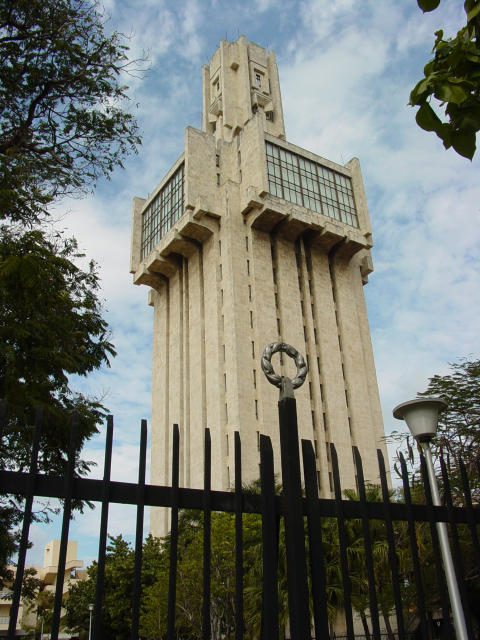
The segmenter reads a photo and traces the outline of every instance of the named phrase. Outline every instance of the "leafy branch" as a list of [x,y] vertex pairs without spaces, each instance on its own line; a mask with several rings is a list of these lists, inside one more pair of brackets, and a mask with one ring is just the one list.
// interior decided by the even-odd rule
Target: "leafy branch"
[[[419,107],[416,116],[416,122],[423,130],[435,132],[442,141],[446,149],[452,147],[458,154],[471,160],[476,152],[476,134],[480,129],[480,0],[465,0],[464,6],[467,22],[454,38],[445,39],[443,29],[435,33],[436,39],[433,49],[434,57],[424,66],[424,78],[420,80],[410,94],[410,105]],[[439,6],[441,0],[417,0],[419,7],[425,12],[430,12]],[[442,120],[431,106],[432,97],[439,101],[439,107],[444,110],[445,116]]]

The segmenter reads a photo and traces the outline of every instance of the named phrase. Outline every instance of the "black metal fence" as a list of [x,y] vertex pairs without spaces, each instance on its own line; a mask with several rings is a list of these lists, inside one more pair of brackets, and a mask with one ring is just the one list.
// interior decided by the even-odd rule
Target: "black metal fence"
[[[69,528],[74,501],[85,500],[101,503],[97,580],[92,633],[93,640],[100,640],[109,504],[137,505],[131,639],[139,638],[144,507],[168,507],[171,511],[171,530],[167,638],[176,639],[176,591],[179,509],[197,509],[203,511],[203,600],[201,638],[212,638],[210,599],[211,538],[211,514],[216,511],[231,512],[235,519],[235,640],[245,637],[244,609],[243,516],[248,513],[261,514],[262,523],[263,563],[262,638],[277,639],[284,630],[279,628],[278,575],[279,522],[284,519],[290,637],[295,640],[333,638],[333,631],[328,619],[328,580],[323,536],[325,522],[334,522],[338,536],[339,573],[342,588],[341,607],[347,639],[368,637],[356,629],[351,560],[349,553],[348,527],[352,521],[361,527],[366,605],[372,639],[386,638],[380,619],[385,612],[375,551],[378,540],[373,524],[381,521],[387,558],[388,580],[392,593],[390,640],[404,640],[416,630],[416,637],[431,638],[435,636],[431,622],[432,604],[427,606],[426,591],[429,587],[422,576],[421,556],[417,538],[419,526],[429,527],[439,597],[434,606],[442,639],[454,636],[436,528],[436,522],[448,522],[469,637],[478,637],[475,606],[469,599],[471,578],[480,580],[480,549],[478,531],[480,507],[472,504],[467,475],[462,465],[463,507],[454,506],[445,465],[441,465],[445,506],[433,507],[428,481],[424,479],[423,504],[414,503],[405,460],[401,459],[404,501],[392,501],[382,452],[377,450],[380,479],[379,500],[369,501],[359,453],[354,449],[358,486],[357,500],[344,498],[335,446],[330,444],[335,499],[319,498],[315,453],[311,441],[302,440],[304,489],[301,485],[300,458],[295,400],[285,396],[279,403],[283,491],[276,495],[272,445],[269,437],[261,435],[260,442],[261,494],[252,494],[242,489],[241,444],[239,433],[234,434],[235,480],[232,492],[211,490],[211,464],[210,431],[205,429],[204,489],[179,488],[179,432],[177,424],[173,429],[172,474],[171,487],[145,484],[147,422],[142,420],[138,483],[117,482],[110,479],[112,451],[113,417],[108,417],[103,480],[75,477],[77,425],[75,418],[72,423],[67,472],[63,478],[36,473],[42,418],[38,413],[29,472],[0,471],[0,494],[15,494],[24,498],[25,510],[11,610],[8,637],[15,637],[33,501],[36,496],[63,499],[63,518],[51,636],[52,640],[58,639]],[[403,528],[408,541],[411,569],[407,576],[399,569],[398,526]],[[415,602],[407,611],[402,598],[406,585],[416,592]],[[465,538],[473,564],[465,568],[464,546]]]

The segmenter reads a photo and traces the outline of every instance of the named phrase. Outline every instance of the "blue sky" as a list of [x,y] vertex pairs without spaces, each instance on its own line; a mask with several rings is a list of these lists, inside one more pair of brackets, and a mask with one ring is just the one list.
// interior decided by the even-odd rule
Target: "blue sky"
[[[439,139],[418,129],[414,119],[415,111],[407,105],[410,91],[420,78],[438,27],[453,36],[463,21],[463,1],[443,0],[438,11],[423,15],[414,0],[325,0],[297,1],[247,0],[241,3],[199,0],[104,0],[108,30],[118,30],[128,35],[133,59],[148,53],[148,70],[143,78],[129,78],[131,107],[138,119],[145,139],[138,155],[127,159],[124,171],[119,170],[85,199],[62,202],[55,212],[56,226],[75,236],[88,256],[98,261],[107,315],[118,354],[111,366],[71,385],[102,398],[115,417],[112,479],[136,480],[140,418],[150,417],[152,310],[147,304],[147,287],[134,287],[128,269],[132,197],[147,197],[183,150],[184,127],[201,125],[201,66],[210,59],[222,39],[236,40],[240,34],[276,52],[282,90],[287,140],[341,164],[357,155],[361,163],[374,233],[374,271],[365,289],[386,432],[398,427],[391,415],[392,407],[426,389],[430,375],[447,372],[447,363],[464,356],[478,357],[480,206],[479,158],[471,162],[443,149]],[[99,509],[76,518],[70,536],[79,541],[79,557],[89,561],[95,556],[99,523]],[[112,507],[108,531],[133,535],[135,528],[134,509]],[[34,526],[31,533],[35,544],[29,561],[40,563],[45,542],[60,535],[57,521],[51,526]],[[102,476],[104,433],[90,443],[84,457],[99,462],[94,477]]]

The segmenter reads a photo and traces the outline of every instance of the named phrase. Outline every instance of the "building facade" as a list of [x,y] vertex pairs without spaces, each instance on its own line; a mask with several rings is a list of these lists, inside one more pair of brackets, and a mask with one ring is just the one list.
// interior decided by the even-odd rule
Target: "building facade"
[[[58,574],[58,565],[60,546],[60,540],[52,540],[45,546],[43,566],[32,565],[26,566],[27,570],[34,570],[34,577],[42,581],[43,585],[42,592],[51,597],[52,605],[55,592]],[[37,616],[37,601],[26,601],[22,598],[20,602],[16,631],[16,635],[23,636],[36,630],[37,634],[43,630],[45,637],[50,637],[48,624],[42,625],[42,619]],[[68,540],[63,589],[63,596],[67,595],[69,587],[79,581],[87,578],[87,571],[83,569],[83,560],[77,559],[78,541]],[[12,592],[11,586],[0,593],[0,637],[7,637],[10,613]],[[70,633],[61,632],[58,638],[63,639],[72,637]],[[11,571],[14,580],[17,567],[13,565],[8,567]],[[62,609],[62,617],[65,611]]]
[[[203,429],[208,425],[212,434],[212,489],[228,489],[234,479],[233,432],[240,431],[243,452],[242,465],[246,481],[259,478],[259,433],[271,436],[276,470],[280,471],[277,407],[278,391],[269,384],[261,371],[260,360],[264,347],[275,340],[290,343],[306,357],[309,367],[307,381],[296,393],[300,437],[314,441],[321,496],[330,496],[333,490],[329,443],[336,444],[344,487],[356,487],[352,446],[359,446],[367,480],[377,480],[377,447],[385,452],[384,433],[363,288],[373,268],[370,253],[372,233],[359,162],[356,158],[341,166],[286,141],[279,79],[275,54],[241,37],[235,42],[224,41],[203,70],[203,129],[186,128],[184,151],[148,199],[133,198],[131,269],[135,283],[150,286],[149,303],[154,309],[151,483],[167,485],[171,482],[170,455],[173,423],[180,427],[180,486],[201,487],[203,482]],[[272,358],[276,372],[294,377],[294,362],[277,354]],[[151,531],[158,536],[167,532],[163,514],[152,511]]]

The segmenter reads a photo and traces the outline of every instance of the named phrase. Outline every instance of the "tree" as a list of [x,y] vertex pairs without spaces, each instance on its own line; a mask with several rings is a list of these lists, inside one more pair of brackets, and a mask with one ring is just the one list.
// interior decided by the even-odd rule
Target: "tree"
[[[104,597],[102,612],[102,625],[101,638],[107,640],[126,640],[130,638],[132,607],[132,591],[134,571],[134,552],[129,544],[121,536],[111,537],[108,545],[105,566]],[[89,603],[95,602],[95,589],[97,573],[97,563],[95,562],[87,568],[88,578],[70,586],[65,603],[66,612],[65,619],[65,627],[73,632],[81,633],[89,628]],[[158,579],[158,573],[163,561],[164,545],[161,540],[149,535],[145,541],[143,547],[142,580],[142,593],[146,593]]]
[[[117,33],[105,34],[103,17],[95,0],[5,0],[0,3],[0,218],[10,225],[0,227],[0,400],[7,400],[5,421],[0,417],[0,468],[27,468],[36,407],[43,407],[44,416],[38,469],[62,475],[65,467],[69,428],[73,411],[80,417],[77,450],[96,430],[106,411],[98,399],[85,397],[70,390],[68,378],[71,374],[85,375],[107,363],[114,353],[98,296],[98,276],[93,262],[84,271],[74,264],[80,256],[75,240],[47,233],[39,227],[49,214],[49,206],[63,196],[80,196],[102,176],[108,177],[127,153],[135,152],[140,140],[134,117],[124,109],[127,89],[122,80],[137,66],[128,59],[124,35]],[[8,579],[5,566],[17,546],[15,529],[22,517],[21,503],[0,499],[0,575]],[[89,464],[77,458],[76,473],[86,473]]]
[[[180,513],[179,524],[177,577],[176,608],[176,628],[181,638],[202,638],[202,611],[203,595],[201,587],[203,578],[203,513],[192,510],[184,510]],[[229,513],[211,513],[211,561],[210,606],[211,634],[214,639],[233,637],[235,626],[235,522],[234,515]],[[167,625],[168,570],[169,572],[170,537],[164,539],[164,555],[154,584],[145,590],[141,619],[141,635],[150,640],[156,640],[165,637]],[[253,514],[244,514],[244,566],[246,572],[255,568],[249,551],[261,536],[261,519]],[[246,622],[249,637],[253,635],[248,618]]]
[[0,217],[32,225],[48,213],[48,205],[61,196],[81,194],[101,176],[109,176],[115,167],[122,166],[122,156],[135,150],[140,142],[137,124],[131,114],[122,109],[128,87],[118,82],[126,73],[135,71],[128,59],[124,36],[117,33],[107,36],[96,4],[86,0],[3,0],[0,7]]
[[[466,25],[458,32],[455,38],[444,39],[444,33],[442,29],[435,33],[436,39],[433,49],[434,57],[424,67],[424,78],[420,80],[410,94],[410,105],[420,107],[416,114],[416,120],[419,126],[427,131],[433,131],[441,138],[446,149],[453,147],[457,153],[467,158],[472,159],[476,149],[476,134],[480,129],[480,0],[465,0]],[[441,0],[417,0],[419,6],[425,13],[438,8]],[[445,107],[445,120],[440,119],[430,104],[432,96],[440,102],[440,107]]]
[[[473,502],[478,502],[480,496],[480,360],[470,360],[463,359],[450,364],[451,374],[443,376],[435,375],[430,379],[427,391],[417,394],[425,397],[442,396],[448,404],[447,408],[439,414],[437,435],[432,440],[430,445],[435,461],[442,455],[448,468],[450,482],[454,501],[458,504],[463,504],[463,492],[460,468],[460,459],[465,464]],[[407,433],[394,431],[389,438],[393,442],[399,444],[400,448],[406,448],[411,466],[415,468],[417,460],[410,442],[411,438]]]
[[459,467],[461,459],[465,463],[472,493],[472,500],[477,503],[480,498],[480,475],[479,471],[480,459],[480,360],[468,360],[464,359],[450,364],[451,374],[444,376],[435,375],[430,379],[427,391],[418,395],[423,396],[442,396],[448,404],[447,409],[439,414],[437,435],[432,441],[431,446],[434,456],[438,458],[442,452],[446,455],[450,478],[453,483],[454,496],[458,501],[462,500],[461,482]]
[[51,631],[51,626],[53,617],[54,601],[55,591],[45,589],[46,585],[39,580],[36,580],[39,584],[37,589],[30,599],[22,598],[29,612],[34,612],[36,615],[35,623],[31,625],[22,625],[24,630],[33,632],[35,636],[41,638],[41,632],[48,633]]
[[[34,416],[37,408],[43,408],[43,425],[38,466],[40,471],[63,475],[66,465],[70,427],[73,411],[78,414],[78,430],[77,451],[84,441],[98,431],[97,426],[106,413],[98,399],[88,398],[71,390],[68,379],[69,374],[85,375],[104,364],[109,364],[109,357],[116,354],[109,338],[107,322],[101,317],[102,306],[97,296],[99,284],[94,262],[84,271],[71,261],[80,257],[75,240],[64,240],[60,234],[49,240],[44,232],[37,230],[22,233],[5,226],[0,228],[0,396],[6,403],[2,437],[0,441],[0,467],[4,469],[15,468],[23,470],[28,468],[33,435]],[[11,496],[0,500],[0,535],[9,541],[6,558],[1,558],[3,567],[15,548],[15,527],[22,518],[21,504]],[[90,464],[79,458],[76,462],[76,471],[80,476],[88,471]]]
[[[14,466],[21,469],[27,468],[30,456],[31,432],[36,407],[43,407],[45,425],[41,442],[40,470],[61,474],[64,468],[70,422],[73,410],[79,414],[79,448],[85,439],[97,432],[96,425],[103,416],[103,408],[99,403],[72,392],[68,385],[68,374],[84,375],[109,362],[109,357],[116,354],[110,342],[107,323],[101,316],[102,306],[96,294],[100,284],[93,261],[86,270],[79,269],[71,260],[82,257],[74,240],[65,240],[59,235],[51,241],[40,230],[19,234],[4,226],[0,230],[0,397],[6,400],[6,416],[0,459],[5,469]],[[87,463],[77,463],[77,470],[81,472],[88,470]]]
[[[442,455],[447,467],[452,498],[455,505],[461,506],[465,504],[460,464],[462,460],[465,465],[473,504],[478,503],[480,495],[480,360],[462,359],[450,364],[451,373],[443,376],[435,375],[430,379],[427,390],[418,396],[442,396],[448,404],[447,408],[439,414],[437,435],[432,439],[430,445],[436,465],[441,493],[445,493],[438,463]],[[460,547],[468,599],[472,618],[477,619],[477,604],[480,590],[478,569],[469,528],[459,523],[458,530]],[[427,605],[431,608],[438,606],[439,594],[430,534],[425,524],[416,526],[420,548],[421,564],[426,587]],[[415,502],[425,503],[425,493],[415,450],[410,443],[411,437],[405,433],[393,432],[388,439],[398,444],[400,449],[407,449],[409,464],[413,470],[412,485],[412,496]]]

